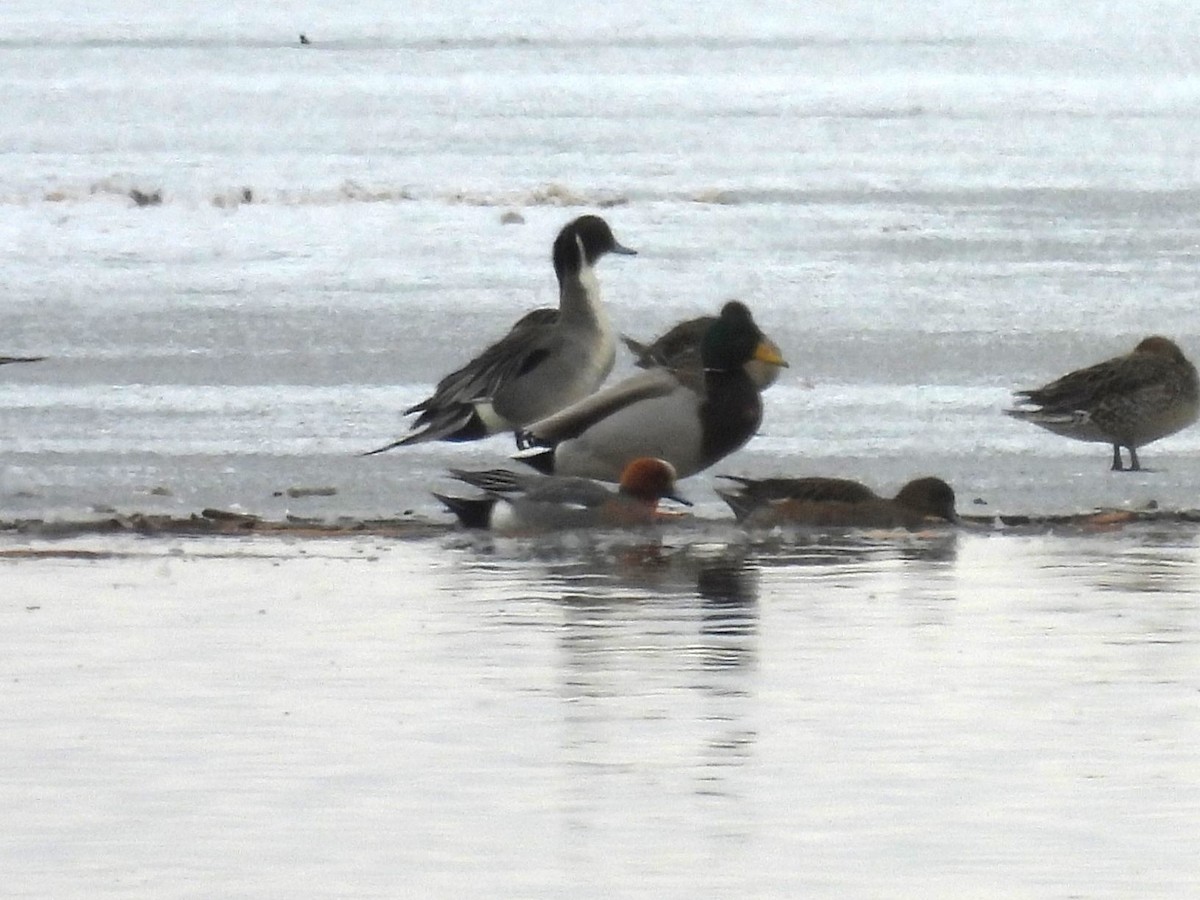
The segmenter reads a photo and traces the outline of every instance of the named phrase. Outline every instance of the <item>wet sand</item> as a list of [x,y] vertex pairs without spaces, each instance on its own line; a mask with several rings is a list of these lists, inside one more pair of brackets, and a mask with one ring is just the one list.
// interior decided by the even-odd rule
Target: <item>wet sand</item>
[[[346,516],[327,518],[289,516],[283,519],[272,519],[236,511],[207,508],[187,516],[134,512],[75,519],[22,519],[0,520],[0,539],[19,544],[24,539],[64,539],[81,536],[136,535],[143,537],[213,537],[284,536],[301,539],[314,539],[361,536],[417,540],[465,532],[453,523],[418,515],[368,519]],[[1035,533],[1101,531],[1148,523],[1177,527],[1186,534],[1200,522],[1200,510],[1120,509],[1103,509],[1072,514],[1031,514],[961,515],[960,526],[975,531],[989,529],[998,532]],[[742,531],[732,520],[672,515],[664,530],[686,542],[689,530],[705,536],[714,529],[726,529],[732,533]],[[863,529],[775,529],[779,532],[818,535],[823,531],[852,534]],[[9,547],[0,554],[17,559],[22,551]],[[951,529],[955,526],[935,526],[936,530]],[[752,530],[747,534],[751,540],[756,532]]]

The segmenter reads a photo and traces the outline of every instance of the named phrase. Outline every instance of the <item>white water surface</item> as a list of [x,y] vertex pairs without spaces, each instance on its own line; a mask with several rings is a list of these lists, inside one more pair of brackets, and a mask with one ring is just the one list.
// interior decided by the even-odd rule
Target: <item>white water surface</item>
[[669,897],[1182,898],[1200,889],[1199,571],[1195,536],[1139,529],[1098,536],[955,535],[839,540],[766,547],[733,537],[560,544],[354,541],[92,539],[33,544],[34,558],[0,558],[4,750],[0,754],[0,857],[8,898],[198,897]]

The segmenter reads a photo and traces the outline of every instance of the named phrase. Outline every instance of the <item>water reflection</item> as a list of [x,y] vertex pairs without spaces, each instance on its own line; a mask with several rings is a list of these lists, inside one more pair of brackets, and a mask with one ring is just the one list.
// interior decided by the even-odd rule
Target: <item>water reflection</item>
[[[699,673],[750,666],[754,663],[759,569],[749,563],[744,548],[721,546],[670,548],[656,544],[624,548],[612,558],[612,567],[598,573],[593,560],[565,562],[546,568],[546,585],[560,588],[563,625],[561,639],[569,669],[595,668],[597,656],[606,662],[631,656],[644,659],[667,652],[679,665],[679,672]],[[693,679],[687,686],[701,688],[708,686],[705,679]]]
[[[460,611],[485,611],[483,646],[502,650],[484,671],[493,679],[519,668],[522,692],[505,692],[503,722],[524,720],[525,762],[540,774],[537,814],[568,839],[554,846],[563,867],[603,886],[614,856],[637,861],[646,846],[669,855],[686,841],[691,859],[737,859],[745,847],[795,848],[798,834],[830,848],[845,834],[891,863],[909,850],[889,837],[909,834],[914,821],[935,823],[941,841],[970,832],[975,809],[998,810],[997,835],[1018,853],[1030,810],[1044,810],[1047,823],[1082,799],[1096,822],[1136,804],[1148,784],[1164,785],[1157,803],[1171,806],[1171,774],[1191,764],[1184,709],[1196,686],[1194,645],[1197,619],[1197,548],[1193,538],[1153,531],[1079,535],[963,531],[934,535],[755,536],[713,532],[535,547],[496,543],[481,553],[465,553],[460,583],[481,596]],[[498,785],[495,807],[524,808]],[[1119,790],[1096,790],[1097,769]],[[1098,764],[1076,776],[1080,757]],[[1169,814],[1181,821],[1186,802]]]
[[956,558],[960,531],[953,529],[941,529],[935,531],[916,533],[896,531],[879,532],[865,531],[854,532],[780,531],[749,536],[757,563],[767,567],[810,566],[853,566],[857,564],[876,565],[880,560],[897,559],[938,562],[953,562]]
[[656,537],[649,540],[601,540],[566,551],[563,541],[490,549],[471,565],[488,576],[523,583],[526,593],[543,599],[542,608],[554,609],[555,674],[561,719],[560,753],[568,774],[563,810],[567,829],[590,833],[603,830],[615,811],[608,805],[615,779],[655,779],[672,770],[690,772],[690,791],[698,798],[735,807],[720,818],[726,824],[746,818],[739,773],[754,753],[757,735],[754,719],[759,636],[758,592],[761,573],[745,545],[717,540],[677,546]]
[[1124,529],[1119,533],[1043,541],[1044,551],[1049,558],[1045,568],[1062,571],[1071,578],[1085,572],[1092,584],[1101,591],[1124,593],[1192,593],[1196,591],[1200,574],[1197,556],[1197,539],[1193,531],[1152,524]]
[[759,575],[757,568],[751,567],[744,553],[739,550],[704,562],[699,568],[697,576],[697,592],[701,601],[699,631],[702,637],[700,665],[707,670],[734,668],[753,663],[753,638],[757,630]]

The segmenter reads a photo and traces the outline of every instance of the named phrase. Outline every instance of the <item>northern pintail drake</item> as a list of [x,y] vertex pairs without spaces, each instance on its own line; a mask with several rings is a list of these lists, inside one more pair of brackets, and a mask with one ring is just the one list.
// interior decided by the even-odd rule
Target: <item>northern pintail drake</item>
[[[716,316],[702,316],[680,322],[649,343],[643,343],[626,335],[621,335],[622,340],[635,358],[635,366],[646,369],[656,367],[679,369],[703,369],[699,348],[708,329],[716,320]],[[760,391],[773,384],[781,370],[781,366],[752,359],[745,367]]]
[[634,375],[524,429],[517,437],[522,446],[544,448],[516,458],[545,473],[588,477],[617,482],[628,462],[639,457],[654,457],[670,461],[681,479],[707,468],[743,446],[757,432],[762,416],[762,402],[757,385],[746,371],[751,359],[776,367],[787,366],[777,346],[765,337],[742,302],[730,301],[708,328],[701,343],[702,369],[653,368]]
[[932,523],[957,521],[955,492],[945,481],[934,477],[922,477],[909,482],[891,499],[881,497],[867,486],[852,480],[820,477],[756,479],[724,475],[718,476],[738,483],[736,488],[717,488],[717,492],[731,508],[739,521],[749,527],[771,527],[788,524],[823,527],[919,528]]
[[42,361],[46,357],[27,357],[5,356],[0,356],[0,365],[15,363],[25,363]]
[[1112,471],[1124,470],[1121,447],[1129,449],[1130,471],[1141,470],[1136,449],[1192,425],[1200,414],[1200,383],[1196,369],[1173,341],[1161,336],[1145,337],[1130,353],[1067,374],[1043,387],[1015,392],[1017,402],[1029,405],[1003,410],[1006,414],[1076,440],[1112,444]]
[[528,534],[566,529],[626,527],[654,524],[666,515],[658,510],[659,500],[668,498],[689,506],[690,502],[676,493],[674,468],[662,459],[639,458],[626,466],[616,491],[590,479],[514,472],[503,469],[475,472],[451,469],[452,476],[484,491],[484,497],[466,498],[434,494],[466,527],[487,529],[504,534]]
[[607,252],[634,256],[636,252],[618,243],[605,219],[586,214],[565,225],[553,243],[553,263],[559,286],[559,309],[535,309],[518,320],[506,335],[464,366],[443,378],[431,396],[406,410],[404,415],[419,414],[408,435],[366,454],[371,455],[398,447],[428,441],[470,441],[517,429],[553,413],[595,391],[611,371],[615,358],[615,335],[601,302],[599,284],[592,269]]

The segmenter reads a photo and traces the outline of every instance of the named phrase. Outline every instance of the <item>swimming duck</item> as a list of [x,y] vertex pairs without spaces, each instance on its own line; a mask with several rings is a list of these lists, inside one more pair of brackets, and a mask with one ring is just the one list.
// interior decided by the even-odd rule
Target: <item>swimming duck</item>
[[918,528],[935,520],[957,522],[954,491],[944,480],[932,477],[924,477],[908,482],[893,499],[882,498],[867,486],[852,480],[820,477],[756,479],[724,475],[718,476],[738,483],[735,489],[717,489],[717,493],[728,503],[738,520],[749,527],[771,527],[784,524],[836,527]]
[[464,366],[442,379],[431,396],[406,410],[405,415],[419,413],[408,435],[364,455],[371,455],[398,447],[428,441],[471,441],[518,428],[549,415],[595,391],[611,371],[615,357],[615,337],[600,299],[599,285],[592,268],[607,252],[634,256],[636,252],[618,243],[605,219],[586,214],[565,225],[553,243],[553,263],[559,284],[559,309],[536,309],[526,314],[501,338]]
[[756,432],[761,422],[762,404],[758,388],[746,370],[752,359],[776,367],[787,366],[777,346],[762,334],[744,303],[729,301],[708,328],[701,343],[702,369],[654,368],[632,376],[527,427],[517,435],[520,446],[545,448],[516,457],[542,472],[617,481],[628,462],[639,457],[655,457],[669,461],[682,479],[706,468],[743,446]]
[[1129,449],[1130,471],[1141,470],[1136,449],[1192,425],[1200,415],[1200,382],[1197,371],[1174,342],[1160,335],[1145,337],[1131,353],[1071,372],[1041,388],[1018,391],[1014,394],[1018,403],[1028,403],[1033,407],[1004,409],[1007,415],[1030,422],[1055,433],[1081,441],[1109,443],[1113,446],[1112,471],[1123,471],[1122,447]]
[[[683,368],[701,369],[700,346],[707,329],[716,321],[716,316],[702,316],[680,322],[648,344],[640,342],[626,335],[621,335],[622,340],[635,358],[635,365],[641,368],[665,367],[678,369]],[[780,371],[780,366],[751,359],[746,365],[747,372],[761,391],[773,384]]]
[[453,477],[486,491],[486,497],[465,498],[434,494],[467,528],[486,528],[503,534],[523,534],[565,529],[636,526],[654,523],[665,515],[658,510],[659,499],[668,498],[690,507],[691,503],[675,492],[675,469],[662,459],[641,458],[631,461],[622,473],[618,490],[614,491],[591,479],[518,473],[502,469],[475,472],[451,469]]

